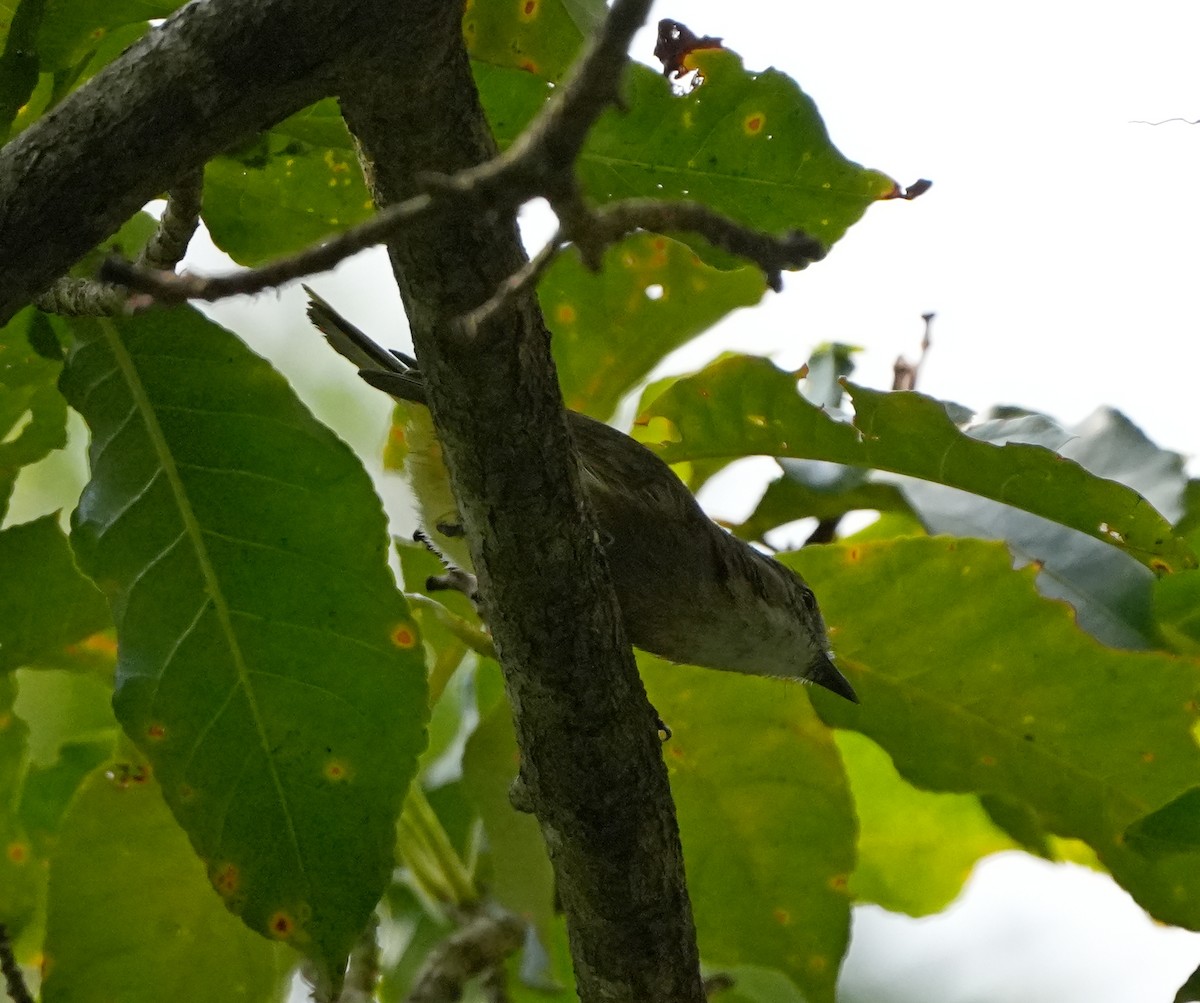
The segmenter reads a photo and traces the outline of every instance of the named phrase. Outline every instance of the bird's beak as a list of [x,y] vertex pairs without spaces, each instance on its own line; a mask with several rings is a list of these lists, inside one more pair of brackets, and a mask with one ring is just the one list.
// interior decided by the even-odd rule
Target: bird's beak
[[834,665],[832,659],[826,654],[822,654],[810,667],[807,678],[811,681],[854,703],[859,703],[856,693],[850,684]]

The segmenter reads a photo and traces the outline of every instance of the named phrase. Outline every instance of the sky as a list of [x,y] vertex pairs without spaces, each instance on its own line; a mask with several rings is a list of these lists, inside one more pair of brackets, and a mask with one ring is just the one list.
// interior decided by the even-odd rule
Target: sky
[[[695,368],[728,348],[765,354],[796,368],[818,342],[841,341],[861,346],[857,382],[888,388],[896,355],[916,356],[926,311],[938,314],[918,389],[980,409],[995,403],[1021,404],[1074,424],[1102,403],[1118,407],[1159,444],[1200,459],[1200,406],[1194,388],[1200,368],[1200,303],[1192,292],[1200,256],[1200,124],[1138,124],[1176,117],[1200,119],[1195,50],[1200,33],[1200,3],[1146,0],[1136,6],[1102,2],[1010,0],[1006,5],[930,0],[916,7],[864,0],[851,4],[692,0],[655,6],[650,21],[672,16],[700,34],[720,36],[756,70],[774,66],[788,73],[816,100],[834,141],[845,155],[907,184],[928,177],[935,185],[922,199],[875,204],[822,264],[785,278],[784,292],[727,320],[666,363],[663,371]],[[1006,853],[980,864],[959,901],[941,916],[915,920],[860,908],[842,985],[848,998],[899,1003],[1123,1003],[1167,999],[1200,961],[1200,936],[1154,925],[1106,876]],[[277,296],[220,304],[212,311],[293,378],[314,410],[364,455],[377,455],[389,407],[382,395],[365,392],[349,367],[331,367],[320,343],[300,338],[303,297],[293,288]],[[399,302],[384,258],[374,252],[313,283],[354,321],[383,338],[398,330]],[[718,482],[703,498],[718,516],[736,518],[756,501]],[[28,488],[14,502],[14,522],[47,510]],[[220,258],[200,242],[187,264],[199,269],[221,268]],[[652,63],[653,27],[635,40],[634,57]],[[392,478],[378,482],[389,504],[402,505],[404,489]]]

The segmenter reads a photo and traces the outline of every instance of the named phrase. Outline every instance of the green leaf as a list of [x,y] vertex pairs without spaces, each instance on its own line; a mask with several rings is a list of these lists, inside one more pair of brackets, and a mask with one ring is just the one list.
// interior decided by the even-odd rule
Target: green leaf
[[813,484],[814,478],[807,476],[807,468],[798,469],[790,464],[785,469],[785,475],[771,482],[752,514],[732,531],[746,540],[760,540],[771,530],[798,519],[812,517],[823,520],[834,519],[856,510],[908,513],[910,509],[900,489],[890,484],[868,481],[862,469],[846,467],[840,469],[838,477],[819,487]]
[[1155,618],[1162,635],[1175,650],[1192,655],[1200,655],[1200,570],[1192,569],[1177,574],[1164,577],[1155,582],[1153,598]]
[[854,866],[856,825],[842,764],[830,732],[817,721],[803,689],[787,682],[673,665],[642,655],[639,660],[652,703],[675,734],[663,747],[677,809],[702,958],[712,967],[745,963],[780,969],[796,982],[814,1003],[832,1000],[841,959],[848,943],[850,899],[846,885]]
[[282,999],[287,983],[287,957],[276,947],[253,936],[228,914],[205,884],[202,868],[163,803],[147,764],[124,762],[93,772],[70,809],[50,868],[42,1000],[46,1003],[99,1003],[117,999],[130,1003],[180,999],[195,1003],[237,1001],[256,1003]]
[[36,43],[45,0],[21,0],[9,19],[3,41],[3,52],[0,56],[0,130],[6,134],[19,109],[27,103],[37,84],[40,64]]
[[767,286],[757,266],[722,271],[704,264],[689,246],[656,234],[640,234],[608,249],[598,273],[585,268],[574,250],[558,259],[539,284],[539,297],[553,336],[553,350],[567,407],[606,421],[624,395],[635,387],[665,355],[693,338],[732,310],[759,302]]
[[601,21],[605,7],[599,0],[469,0],[464,11],[462,27],[470,56],[475,60],[499,66],[515,68],[548,80],[559,80],[572,64],[585,38]]
[[[927,482],[905,481],[901,487],[930,533],[1004,540],[1019,560],[1039,563],[1038,585],[1043,594],[1070,602],[1082,627],[1105,643],[1115,647],[1147,648],[1155,636],[1150,602],[1154,576],[1126,553],[1034,515],[1004,505]],[[967,435],[992,443],[1031,443],[1052,448],[1097,476],[1109,477],[1138,492],[1165,515],[1177,514],[1186,481],[1181,455],[1158,447],[1124,416],[1111,408],[1101,408],[1069,431],[1042,414],[1007,409],[1009,413],[967,427]]]
[[[488,840],[490,863],[489,893],[503,906],[529,919],[543,939],[547,937],[554,921],[554,878],[538,823],[531,815],[515,811],[509,799],[509,789],[517,773],[519,758],[508,702],[503,702],[483,716],[467,743],[463,758],[463,787],[483,821]],[[483,671],[498,673],[498,667],[493,663]]]
[[31,307],[22,311],[8,324],[0,328],[0,522],[4,516],[16,477],[22,467],[35,463],[66,444],[66,405],[55,384],[61,367],[60,363],[43,357],[32,347],[36,339],[53,338],[47,319]]
[[0,675],[0,922],[6,926],[11,936],[17,936],[34,918],[44,874],[18,816],[17,807],[28,763],[28,726],[13,710],[17,689],[13,674]]
[[[638,63],[628,65],[624,93],[628,111],[605,113],[593,129],[575,166],[586,195],[598,204],[629,197],[686,198],[703,203],[757,229],[775,233],[802,228],[828,246],[836,242],[872,202],[893,196],[898,187],[889,177],[847,160],[832,144],[815,104],[790,78],[774,69],[755,74],[744,69],[740,57],[726,50],[706,50],[691,57],[703,65],[704,83],[684,96],[676,96],[662,75]],[[502,148],[512,142],[552,93],[543,80],[517,70],[475,65],[475,73],[486,115]],[[731,259],[705,248],[705,257],[728,266]]]
[[1124,847],[1124,828],[1191,789],[1200,773],[1200,752],[1192,736],[1200,693],[1200,664],[1167,654],[1113,651],[1077,628],[1067,605],[1038,596],[1032,567],[1014,571],[1004,544],[942,538],[914,538],[875,543],[809,548],[783,559],[798,569],[820,596],[839,664],[863,701],[856,707],[812,694],[821,716],[835,726],[861,732],[889,752],[901,777],[922,789],[993,795],[1033,809],[1040,829],[1085,841],[1140,904],[1163,921],[1200,925],[1200,854],[1165,862],[1147,861]]
[[114,742],[110,739],[87,742],[68,742],[61,747],[58,759],[48,767],[31,764],[22,791],[19,812],[21,822],[39,858],[46,858],[57,845],[63,817],[71,800],[85,779],[98,766],[112,757]]
[[690,199],[704,204],[754,228],[773,233],[800,228],[830,247],[860,218],[871,203],[896,193],[896,183],[886,176],[849,161],[833,146],[815,105],[790,77],[772,68],[757,74],[746,70],[739,56],[727,50],[702,50],[691,55],[704,77],[703,84],[682,96],[673,95],[669,82],[660,74],[636,63],[629,66],[624,86],[628,112],[608,111],[593,129],[576,168],[587,196],[598,202],[637,196]]
[[91,427],[91,479],[73,516],[72,540],[82,566],[111,597],[120,645],[115,706],[123,727],[152,763],[168,803],[207,866],[211,882],[252,929],[303,950],[331,982],[340,978],[344,959],[389,879],[393,861],[394,823],[425,738],[426,688],[419,634],[386,566],[388,542],[383,511],[357,458],[300,404],[282,378],[233,336],[189,309],[78,323],[62,388]]
[[291,253],[369,217],[374,209],[356,158],[349,145],[319,145],[294,137],[294,133],[341,135],[327,123],[290,122],[264,134],[247,147],[209,161],[205,168],[204,219],[215,243],[241,265],[253,266],[282,255]]
[[75,66],[99,45],[110,31],[126,25],[166,17],[183,4],[178,0],[46,0],[38,41],[43,70],[64,69]]
[[59,527],[56,514],[0,531],[0,565],[6,573],[0,578],[0,672],[31,664],[41,657],[103,629],[111,623],[104,598],[76,567],[65,535]]
[[900,777],[886,754],[876,745],[854,732],[838,732],[835,739],[848,775],[859,821],[858,861],[849,887],[856,900],[873,902],[889,910],[920,917],[941,911],[957,896],[976,861],[989,854],[1012,848],[1016,845],[994,826],[975,796],[961,794],[933,793],[915,788]]
[[1116,547],[1159,573],[1196,566],[1196,559],[1185,541],[1173,535],[1170,525],[1144,498],[1125,486],[1091,475],[1081,466],[1039,446],[1020,444],[995,446],[963,434],[949,418],[942,403],[915,392],[886,393],[848,384],[856,414],[853,425],[837,421],[797,393],[795,377],[761,358],[738,356],[718,361],[695,374],[675,381],[641,409],[638,437],[669,463],[701,458],[764,455],[816,459],[886,470],[956,487],[1047,518]]

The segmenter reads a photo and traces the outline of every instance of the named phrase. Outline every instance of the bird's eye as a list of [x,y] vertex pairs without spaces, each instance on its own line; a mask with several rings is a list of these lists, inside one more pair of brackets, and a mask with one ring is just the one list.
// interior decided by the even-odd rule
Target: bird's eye
[[800,600],[805,609],[810,613],[816,613],[818,609],[815,594],[809,588],[802,588],[800,591]]

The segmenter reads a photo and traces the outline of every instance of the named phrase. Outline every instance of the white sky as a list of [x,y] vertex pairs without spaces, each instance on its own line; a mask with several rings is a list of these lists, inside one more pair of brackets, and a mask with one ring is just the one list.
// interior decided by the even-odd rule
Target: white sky
[[[921,375],[920,390],[980,409],[999,402],[1032,406],[1074,423],[1100,404],[1116,405],[1160,444],[1200,458],[1200,409],[1194,389],[1200,369],[1200,305],[1193,291],[1198,264],[1200,125],[1134,125],[1131,120],[1200,119],[1195,50],[1200,34],[1200,3],[1158,0],[1133,5],[1075,0],[1015,0],[1003,5],[930,0],[916,7],[864,0],[851,4],[788,3],[784,0],[692,0],[656,6],[651,18],[677,17],[698,33],[720,36],[756,70],[773,65],[789,73],[814,97],[842,153],[908,184],[926,176],[935,186],[915,203],[879,203],[818,266],[785,279],[785,293],[730,319],[672,361],[675,371],[697,366],[726,348],[767,353],[794,367],[822,340],[862,345],[856,379],[874,387],[890,387],[892,360],[918,351],[924,311],[936,311],[934,346]],[[843,987],[856,998],[925,1003],[1126,1003],[1168,999],[1200,959],[1200,937],[1156,926],[1106,877],[1006,854],[985,864],[949,914],[918,922],[861,909]],[[302,298],[289,289],[273,309],[268,298],[219,305],[213,314],[241,331],[302,387],[333,382],[335,389],[306,394],[312,407],[366,456],[377,454],[388,405],[383,396],[366,392],[348,367],[334,367],[313,339],[311,356],[297,350]],[[316,281],[317,288],[355,320],[385,339],[397,326],[399,303],[382,255],[375,253]],[[13,522],[47,509],[39,491],[25,487],[14,502]],[[650,63],[653,28],[636,42],[634,56]],[[222,267],[202,251],[188,261],[197,268]],[[392,480],[380,486],[395,499]]]

